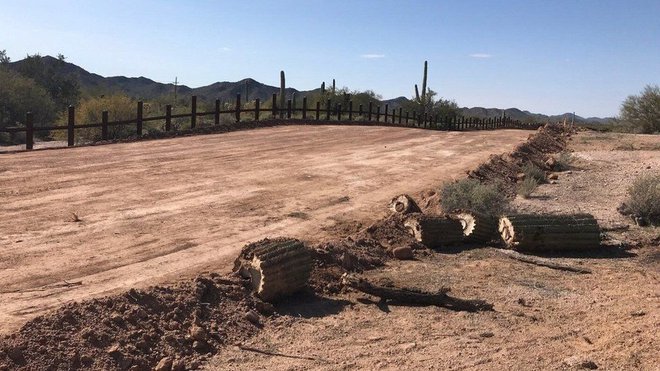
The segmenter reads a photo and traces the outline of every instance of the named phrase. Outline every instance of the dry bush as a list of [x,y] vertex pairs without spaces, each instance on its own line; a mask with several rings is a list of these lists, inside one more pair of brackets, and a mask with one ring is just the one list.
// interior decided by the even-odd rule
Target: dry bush
[[538,182],[535,178],[530,177],[526,177],[518,186],[517,192],[521,197],[525,198],[529,198],[532,193],[537,187],[539,183]]
[[555,165],[555,169],[559,171],[565,171],[570,169],[572,164],[573,163],[575,159],[571,153],[572,152],[566,151],[562,151],[556,161]]
[[525,175],[525,179],[532,179],[536,180],[537,185],[538,184],[546,182],[546,175],[543,169],[542,169],[530,162],[528,162],[523,166],[522,170]]
[[[89,124],[100,124],[102,121],[102,111],[108,110],[108,120],[111,122],[116,121],[131,120],[137,118],[137,109],[136,102],[131,98],[125,95],[119,94],[90,98],[81,102],[76,108],[75,115],[76,125]],[[113,125],[108,127],[108,135],[109,139],[121,139],[136,135],[136,124],[130,124],[128,125]],[[101,127],[97,128],[92,128],[76,129],[75,136],[77,142],[91,142],[101,140]],[[54,136],[58,139],[66,139],[66,131],[62,130],[57,132]],[[60,119],[60,124],[66,124],[67,118],[65,113]],[[150,108],[146,107],[145,118],[148,114]]]
[[631,186],[628,190],[628,198],[626,202],[626,208],[628,212],[634,216],[656,225],[660,222],[660,174],[646,174],[636,178]]
[[469,210],[495,216],[502,214],[507,208],[509,201],[499,185],[495,184],[484,184],[475,179],[466,179],[451,183],[445,183],[441,190],[441,204],[443,211],[448,212],[457,209]]

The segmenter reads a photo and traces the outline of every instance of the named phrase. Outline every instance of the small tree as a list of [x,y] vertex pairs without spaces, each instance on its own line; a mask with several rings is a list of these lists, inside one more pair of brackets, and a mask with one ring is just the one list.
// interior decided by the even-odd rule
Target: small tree
[[640,95],[631,95],[623,102],[620,111],[620,120],[624,123],[632,127],[633,130],[643,133],[653,133],[660,132],[660,87],[657,85],[647,85],[644,90]]
[[[12,126],[23,126],[27,111],[33,113],[36,127],[47,125],[52,123],[56,116],[56,108],[54,103],[47,91],[33,80],[25,77],[19,74],[4,68],[0,68],[0,128]],[[0,136],[0,142],[7,143],[18,143],[24,140],[21,135],[10,135],[3,132]],[[39,130],[36,135],[42,136],[47,133]]]
[[7,56],[6,50],[0,50],[0,65],[8,65],[11,60],[9,56]]

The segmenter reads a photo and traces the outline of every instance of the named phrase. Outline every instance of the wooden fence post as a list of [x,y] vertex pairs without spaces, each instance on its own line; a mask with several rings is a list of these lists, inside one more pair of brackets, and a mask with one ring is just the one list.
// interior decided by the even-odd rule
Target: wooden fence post
[[273,119],[276,119],[277,117],[277,95],[278,94],[274,93],[272,95],[272,113]]
[[75,115],[75,110],[74,106],[69,106],[68,109],[68,124],[67,128],[68,146],[73,146],[74,144],[74,137]]
[[376,108],[376,122],[380,122],[380,107],[379,104]]
[[102,140],[108,140],[108,111],[102,111]]
[[342,108],[341,104],[338,104],[337,109],[337,120],[340,121],[341,121]]
[[405,124],[408,125],[409,123],[409,113],[407,110],[405,113]]
[[418,126],[416,125],[415,124],[416,119],[417,121],[416,111],[414,110],[412,111],[413,125]]
[[348,111],[349,117],[349,121],[352,121],[353,119],[353,100],[349,101],[349,107]]
[[387,123],[388,121],[388,116],[389,106],[387,103],[385,106],[384,118],[384,122]]
[[395,124],[396,122],[396,110],[397,109],[393,108],[392,113],[392,124]]
[[399,115],[398,123],[401,124],[402,122],[402,114],[403,112],[401,106],[399,109],[399,113],[398,117]]
[[255,121],[259,121],[260,111],[260,100],[258,97],[255,101]]
[[237,94],[236,97],[235,115],[235,119],[237,123],[240,122],[241,106],[241,94]]
[[197,97],[192,95],[191,100],[191,129],[193,129],[196,127],[197,117]]
[[330,120],[331,110],[331,100],[329,99],[327,100],[326,115],[326,120]]
[[287,101],[287,119],[291,119],[292,115],[292,101],[293,100],[289,99]]
[[374,102],[370,101],[368,107],[368,120],[366,121],[372,121],[372,117],[373,103]]
[[172,109],[172,105],[168,104],[167,106],[166,104],[166,116],[165,121],[166,119],[165,126],[166,124],[165,129],[166,131],[170,131],[171,129],[171,121]]
[[26,115],[26,150],[31,150],[33,149],[34,139],[34,130],[33,115],[31,112],[27,112]]
[[215,100],[214,117],[214,123],[216,126],[219,125],[220,121],[220,100],[218,99]]
[[359,116],[361,120],[363,120],[362,115],[363,117],[363,105],[361,104],[359,104],[358,111],[358,116]]
[[303,96],[302,117],[303,120],[306,119],[307,113],[307,98]]

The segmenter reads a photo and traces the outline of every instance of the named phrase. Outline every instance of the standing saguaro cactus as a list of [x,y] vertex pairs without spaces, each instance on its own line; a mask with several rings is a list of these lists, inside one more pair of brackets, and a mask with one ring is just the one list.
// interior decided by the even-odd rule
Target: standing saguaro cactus
[[[286,103],[285,92],[285,72],[282,70],[280,73],[280,109],[284,108]],[[283,111],[281,111],[281,115],[283,115]]]
[[421,96],[420,95],[417,84],[415,84],[415,94],[417,102],[420,104],[420,108],[421,110],[420,115],[424,115],[426,113],[427,105],[426,96],[427,98],[427,83],[428,63],[426,60],[424,63],[424,69],[422,85],[422,89]]
[[325,82],[322,82],[321,87],[321,93],[324,94],[325,94]]
[[335,95],[336,89],[335,79],[333,79],[332,84],[332,93],[333,97]]
[[426,60],[424,63],[424,70],[423,77],[422,90],[421,97],[422,103],[425,107],[426,104],[425,98],[426,96],[427,82],[428,62]]

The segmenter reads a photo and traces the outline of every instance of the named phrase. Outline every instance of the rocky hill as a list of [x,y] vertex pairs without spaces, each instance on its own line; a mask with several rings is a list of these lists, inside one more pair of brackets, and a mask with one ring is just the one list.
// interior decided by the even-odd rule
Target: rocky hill
[[[83,96],[96,96],[118,92],[139,99],[150,100],[174,94],[174,83],[161,83],[145,77],[129,77],[121,76],[105,77],[88,71],[74,64],[49,56],[45,56],[41,58],[44,64],[51,65],[58,64],[58,72],[74,76],[77,80]],[[203,101],[210,101],[218,99],[224,102],[234,101],[236,94],[242,94],[245,100],[246,85],[249,93],[249,99],[259,99],[263,101],[271,99],[273,93],[279,93],[279,87],[267,85],[250,78],[234,82],[224,81],[200,87],[192,88],[185,85],[177,85],[177,94],[181,97],[196,95]],[[517,108],[509,108],[504,110],[507,116],[516,120],[527,121],[554,121],[571,120],[572,113],[568,113],[550,116],[521,110]],[[460,109],[463,116],[485,118],[502,116],[503,110],[497,108],[465,107]],[[379,102],[381,106],[388,104],[390,108],[399,108],[409,99],[402,96]],[[612,118],[599,118],[595,117],[585,118],[575,116],[575,122],[602,123],[608,123]],[[287,88],[286,92],[288,96],[294,95],[302,97],[318,90],[302,91],[292,88]],[[20,60],[9,64],[10,69],[20,70],[26,60]]]

